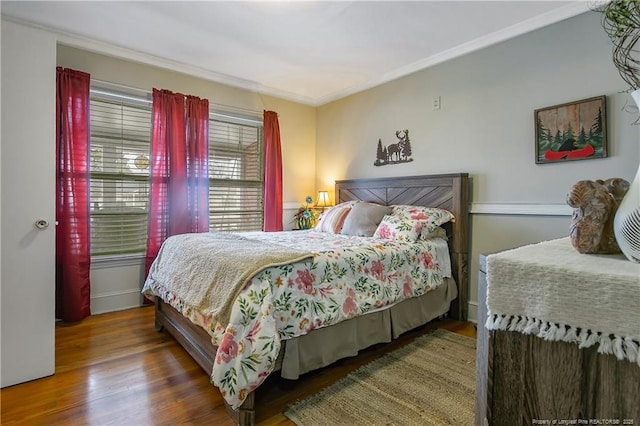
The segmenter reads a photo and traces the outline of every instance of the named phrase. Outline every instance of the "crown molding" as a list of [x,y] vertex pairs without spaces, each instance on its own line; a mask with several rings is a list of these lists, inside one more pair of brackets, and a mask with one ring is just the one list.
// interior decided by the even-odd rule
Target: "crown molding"
[[563,7],[546,13],[493,33],[489,34],[453,48],[403,67],[398,68],[378,78],[370,80],[363,84],[354,86],[348,89],[317,99],[315,106],[320,106],[345,97],[383,84],[461,56],[490,46],[561,21],[581,14],[591,10],[587,1],[575,1]]
[[233,87],[314,107],[318,107],[337,100],[375,87],[472,52],[561,21],[591,10],[587,1],[574,1],[567,5],[504,29],[476,39],[472,41],[400,68],[364,83],[322,97],[314,98],[262,85],[260,83],[235,77],[138,51],[48,27],[2,14],[2,19],[45,31],[55,35],[61,44],[161,68],[185,74]]
[[253,81],[243,79],[212,71],[191,65],[127,48],[87,37],[55,29],[18,18],[2,14],[2,19],[11,22],[43,31],[53,34],[56,38],[57,43],[64,45],[147,65],[181,73],[228,86],[311,106],[316,106],[316,100],[310,97],[300,96],[293,93],[265,86]]

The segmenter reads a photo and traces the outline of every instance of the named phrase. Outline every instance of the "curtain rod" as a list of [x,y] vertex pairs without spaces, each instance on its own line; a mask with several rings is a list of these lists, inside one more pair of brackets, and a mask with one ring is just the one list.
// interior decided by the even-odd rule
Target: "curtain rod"
[[[146,90],[111,82],[91,78],[91,81],[94,82],[100,86],[110,86],[130,91],[134,91],[145,94],[144,97],[131,94],[116,93],[103,91],[99,88],[91,88],[91,93],[100,94],[147,104],[152,104],[152,100],[148,98],[152,92]],[[211,111],[209,114],[210,117],[217,117],[248,122],[255,124],[263,124],[262,120],[247,117],[235,116],[216,111]],[[243,108],[209,102],[210,106],[220,107],[220,109],[232,109],[249,113],[253,115],[262,115],[260,112]]]

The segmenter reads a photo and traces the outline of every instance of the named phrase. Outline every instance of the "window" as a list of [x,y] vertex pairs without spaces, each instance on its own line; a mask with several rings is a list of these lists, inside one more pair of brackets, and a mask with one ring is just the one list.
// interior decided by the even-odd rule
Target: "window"
[[231,231],[249,231],[262,230],[263,222],[263,173],[262,162],[263,156],[262,125],[248,119],[244,125],[241,121],[235,121],[230,120],[222,121],[218,119],[210,118],[209,125],[209,190],[210,230]]
[[113,96],[101,91],[92,91],[90,107],[91,111],[91,191],[90,195],[91,233],[91,255],[107,255],[145,252],[146,246],[149,185],[149,155],[151,131],[151,105],[147,102],[137,102],[129,98]]
[[[92,88],[91,99],[91,252],[93,256],[106,255],[137,254],[144,253],[146,249],[149,185],[149,167],[152,108],[150,100]],[[263,132],[261,120],[216,113],[211,113],[209,123],[209,192],[210,230],[227,231],[258,231],[263,229]]]

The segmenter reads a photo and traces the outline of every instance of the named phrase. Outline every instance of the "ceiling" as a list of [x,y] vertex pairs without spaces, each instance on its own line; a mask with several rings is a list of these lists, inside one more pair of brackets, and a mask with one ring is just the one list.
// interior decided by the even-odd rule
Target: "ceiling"
[[1,12],[8,19],[31,23],[59,33],[61,42],[183,72],[214,81],[314,106],[318,106],[487,46],[588,11],[587,1],[195,1],[67,1],[0,1]]

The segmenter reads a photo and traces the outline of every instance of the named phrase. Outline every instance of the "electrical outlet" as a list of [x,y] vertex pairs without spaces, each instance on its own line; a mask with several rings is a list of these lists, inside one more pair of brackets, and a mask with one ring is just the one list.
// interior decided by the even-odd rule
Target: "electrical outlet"
[[433,111],[440,110],[441,106],[441,100],[440,96],[435,96],[433,99]]

